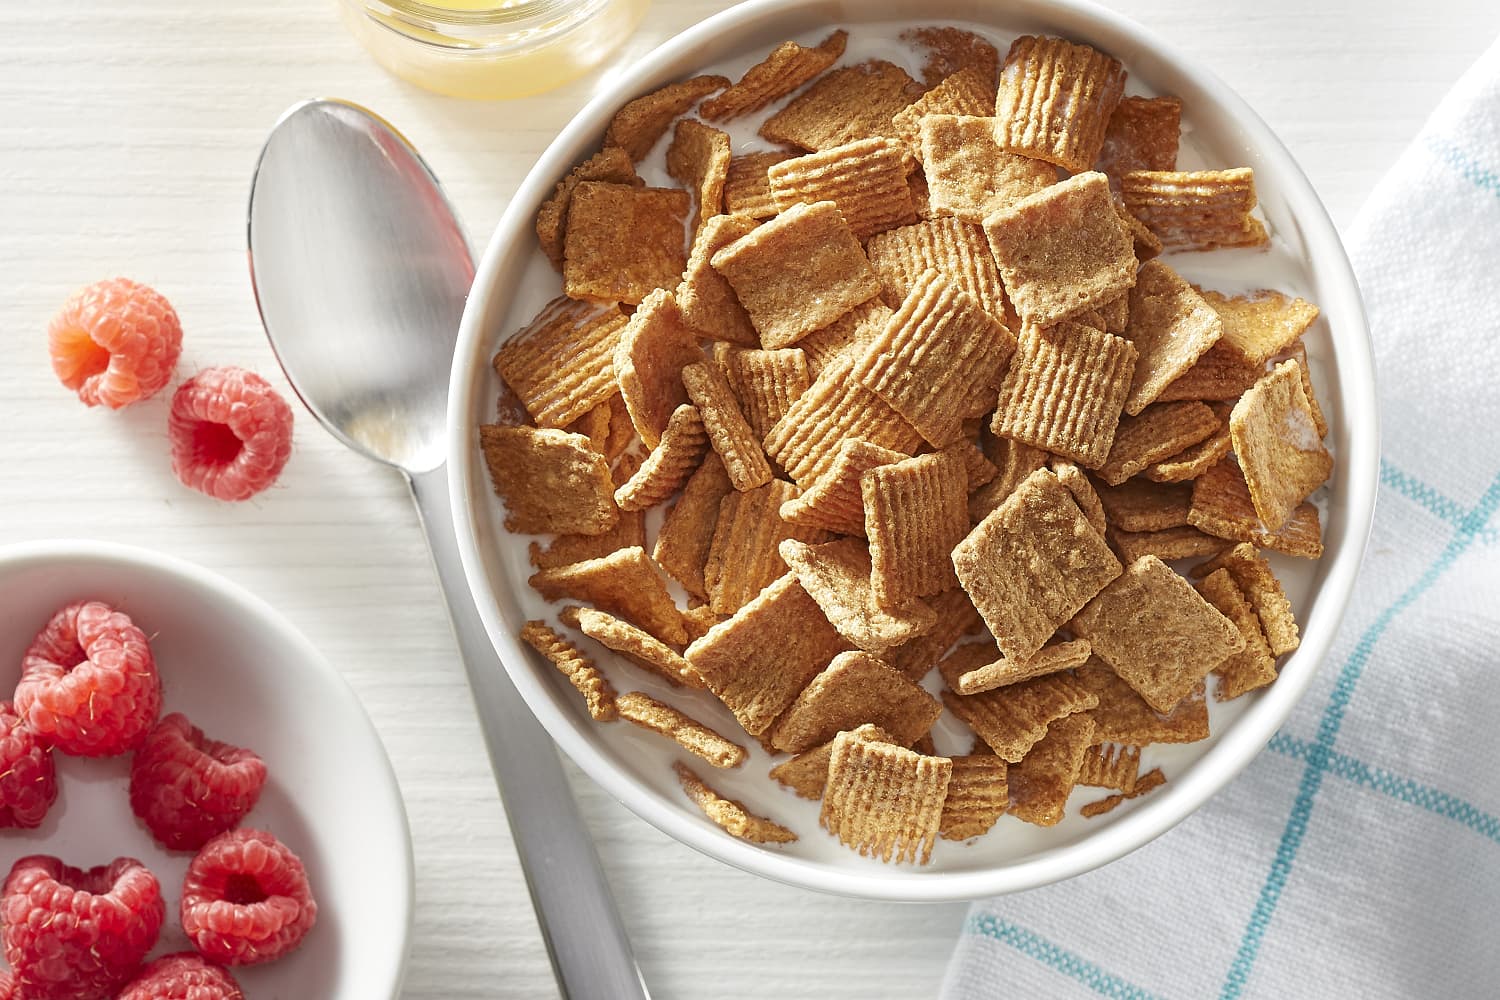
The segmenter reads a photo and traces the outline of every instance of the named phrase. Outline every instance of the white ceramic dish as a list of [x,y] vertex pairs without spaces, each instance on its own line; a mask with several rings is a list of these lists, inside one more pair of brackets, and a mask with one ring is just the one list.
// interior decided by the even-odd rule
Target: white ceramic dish
[[[372,1000],[398,997],[408,949],[413,903],[413,868],[409,833],[402,799],[383,746],[353,692],[306,638],[260,599],[194,564],[140,549],[79,540],[0,547],[0,691],[14,688],[25,647],[53,613],[71,600],[100,599],[129,614],[150,639],[164,687],[164,712],[180,711],[211,736],[255,749],[268,764],[269,782],[243,825],[270,830],[303,858],[319,907],[318,921],[298,950],[274,963],[233,970],[249,997]],[[47,853],[84,868],[124,855],[140,859],[161,880],[168,918],[154,955],[191,948],[178,923],[176,906],[190,854],[160,849],[131,812],[128,798],[129,756],[90,761],[57,754],[59,798],[39,830],[0,830],[0,872],[28,853]]]
[[[1378,461],[1372,358],[1358,289],[1331,221],[1292,157],[1254,112],[1215,77],[1124,17],[1078,0],[933,0],[752,0],[688,29],[622,73],[565,128],[522,185],[489,243],[466,310],[450,394],[450,475],[460,547],[482,617],[519,690],[558,743],[584,770],[641,817],[684,843],[742,869],[801,886],[848,895],[914,901],[970,898],[1044,885],[1085,871],[1132,851],[1173,826],[1234,777],[1264,745],[1301,696],[1334,637],[1356,575],[1373,513]],[[1009,818],[971,845],[940,842],[929,867],[887,866],[855,856],[817,827],[817,805],[798,799],[765,777],[770,760],[751,740],[752,760],[734,773],[702,768],[711,784],[793,827],[802,839],[782,848],[761,848],[733,839],[708,823],[682,795],[667,764],[680,754],[674,745],[629,726],[593,724],[563,677],[528,653],[515,636],[526,619],[556,614],[527,587],[526,540],[507,534],[475,440],[477,425],[492,418],[498,386],[488,362],[499,342],[526,322],[560,288],[555,274],[537,249],[532,224],[537,207],[571,166],[598,149],[605,126],[620,103],[675,79],[709,71],[735,77],[788,37],[812,45],[836,25],[851,29],[846,64],[875,56],[902,61],[889,27],[892,22],[957,24],[984,32],[1004,50],[1014,36],[1028,31],[1058,34],[1099,47],[1121,59],[1132,76],[1127,93],[1173,93],[1185,101],[1183,167],[1248,165],[1255,169],[1261,208],[1276,241],[1272,252],[1225,251],[1169,257],[1188,277],[1228,291],[1269,285],[1318,302],[1324,314],[1307,336],[1315,383],[1332,422],[1329,442],[1339,464],[1323,496],[1325,555],[1319,562],[1274,559],[1303,627],[1303,642],[1269,690],[1212,708],[1213,737],[1196,745],[1149,749],[1145,766],[1163,766],[1168,786],[1094,821],[1080,818],[1076,806],[1104,793],[1079,790],[1060,826],[1042,830]],[[723,732],[736,732],[732,717],[707,694],[668,696]],[[663,693],[662,686],[624,664],[609,669],[619,685]],[[941,724],[936,732],[941,752],[965,752],[969,742]],[[644,170],[649,183],[671,183]]]

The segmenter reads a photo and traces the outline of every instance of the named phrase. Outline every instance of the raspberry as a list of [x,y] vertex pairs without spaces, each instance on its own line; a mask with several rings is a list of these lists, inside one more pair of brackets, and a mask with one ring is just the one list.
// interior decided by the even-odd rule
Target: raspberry
[[[189,952],[182,952],[159,958],[147,965],[118,995],[116,1000],[244,1000],[244,994],[232,976],[222,967],[205,962],[200,956]],[[0,992],[0,1000],[4,1000],[4,995]]]
[[94,1000],[109,996],[134,973],[155,942],[166,913],[157,880],[140,862],[126,857],[86,871],[66,866],[56,858],[34,854],[17,861],[6,879],[0,901],[4,951],[22,993],[28,1000]]
[[270,961],[294,949],[316,920],[317,908],[300,858],[268,832],[239,828],[219,835],[204,846],[192,861],[185,877],[180,906],[181,926],[199,952],[210,960],[236,965]]
[[0,1000],[20,1000],[16,981],[13,976],[9,971],[0,971]]
[[155,722],[161,703],[160,682],[146,637],[126,615],[98,601],[73,603],[55,614],[31,644],[23,659],[22,678],[15,691],[15,710],[37,735],[65,753],[83,756],[111,756],[137,747]]
[[263,761],[252,751],[209,739],[178,712],[162,718],[133,757],[130,782],[130,805],[158,842],[169,849],[197,850],[216,835],[236,826],[256,803],[268,773]]
[[173,471],[184,485],[221,500],[243,501],[269,487],[276,480],[291,454],[293,414],[290,407],[266,380],[252,372],[232,366],[207,368],[177,387],[173,398],[169,420]]
[[181,351],[182,331],[178,316],[165,298],[149,287],[121,277],[92,284],[71,296],[48,326],[48,344],[53,369],[65,387],[74,390],[85,404],[117,409],[153,395],[166,386]]
[[[23,723],[11,702],[0,702],[0,827],[34,828],[40,825],[58,793],[51,748],[39,742],[32,730]],[[0,999],[6,994],[0,989]]]

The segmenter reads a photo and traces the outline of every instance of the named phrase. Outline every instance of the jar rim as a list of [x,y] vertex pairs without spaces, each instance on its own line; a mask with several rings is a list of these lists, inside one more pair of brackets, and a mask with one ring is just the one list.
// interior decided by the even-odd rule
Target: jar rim
[[588,5],[589,0],[495,0],[496,7],[478,10],[458,10],[442,6],[440,2],[427,2],[423,0],[362,0],[366,9],[375,8],[397,17],[421,19],[437,26],[470,27],[513,27],[523,22],[566,14]]

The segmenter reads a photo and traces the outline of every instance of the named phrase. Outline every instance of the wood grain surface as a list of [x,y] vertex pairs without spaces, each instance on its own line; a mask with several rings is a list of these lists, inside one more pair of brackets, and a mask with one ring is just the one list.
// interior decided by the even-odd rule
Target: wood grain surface
[[[122,273],[158,286],[177,306],[187,331],[180,374],[219,362],[248,365],[286,388],[259,328],[244,261],[244,215],[251,165],[268,128],[287,105],[307,96],[338,95],[375,107],[405,131],[444,179],[474,241],[481,246],[519,181],[554,134],[601,83],[600,73],[549,95],[509,103],[471,104],[432,96],[384,75],[345,33],[331,0],[207,4],[179,0],[7,2],[0,45],[0,541],[83,536],[143,544],[197,561],[258,592],[313,639],[356,689],[386,742],[407,799],[416,854],[418,907],[406,993],[411,998],[547,997],[555,995],[413,511],[400,478],[345,451],[299,410],[295,455],[277,488],[244,505],[219,504],[178,487],[168,467],[164,397],[118,414],[86,410],[56,384],[45,359],[46,319],[75,286]],[[1209,64],[1263,115],[1297,155],[1340,226],[1346,223],[1449,85],[1500,29],[1500,8],[1491,1],[1119,0],[1111,4]],[[630,814],[573,769],[573,789],[580,799],[656,997],[934,996],[965,907],[870,904],[809,894],[738,873],[676,844]],[[727,3],[660,0],[618,59],[628,60]]]

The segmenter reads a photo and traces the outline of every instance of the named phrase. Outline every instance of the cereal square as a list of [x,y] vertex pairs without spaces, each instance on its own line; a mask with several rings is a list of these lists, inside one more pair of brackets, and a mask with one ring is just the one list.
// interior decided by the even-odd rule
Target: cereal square
[[982,223],[987,216],[1057,182],[1056,167],[1045,161],[1002,151],[994,141],[994,118],[941,114],[922,117],[918,131],[918,153],[929,188],[929,204],[934,215],[951,216],[970,223]]
[[819,78],[804,92],[762,124],[758,134],[771,141],[812,151],[823,150],[861,139],[897,136],[891,119],[923,95],[925,89],[899,67],[887,61],[878,59],[834,70]]
[[672,293],[664,289],[658,289],[649,294],[629,320],[617,344],[613,360],[615,376],[631,420],[646,446],[654,449],[674,411],[689,400],[681,378],[681,370],[685,365],[703,360],[703,354],[693,330],[688,326]]
[[1204,577],[1222,568],[1227,569],[1258,616],[1272,655],[1280,656],[1295,650],[1300,643],[1299,632],[1289,601],[1268,562],[1251,544],[1241,543],[1191,571],[1194,577]]
[[980,35],[951,26],[924,26],[904,30],[899,38],[927,54],[922,71],[923,83],[929,87],[935,87],[956,73],[971,69],[978,74],[979,82],[993,93],[999,69],[999,54],[994,45]]
[[587,437],[554,429],[481,425],[480,443],[496,493],[506,502],[505,528],[523,534],[553,533],[599,535],[614,527],[620,515],[612,498],[613,485],[605,458],[591,449]]
[[881,292],[881,283],[849,227],[832,201],[811,205],[796,205],[712,255],[711,264],[727,280],[759,333],[762,346],[771,350],[791,346],[807,334],[826,326]]
[[535,223],[535,228],[542,250],[556,267],[562,268],[567,214],[574,189],[582,181],[597,181],[643,187],[645,182],[640,179],[627,152],[619,147],[611,145],[574,168],[570,174],[557,184],[553,195],[541,205]]
[[772,730],[772,744],[779,750],[797,754],[836,737],[838,733],[869,722],[890,734],[890,742],[906,747],[928,732],[943,710],[941,704],[923,689],[879,659],[864,652],[854,651],[838,654],[823,671],[812,680]]
[[724,188],[731,156],[729,135],[691,119],[681,119],[676,125],[673,141],[667,150],[666,161],[668,174],[695,194],[696,205],[690,228],[696,238],[707,220],[722,213]]
[[724,188],[725,212],[759,220],[771,218],[779,211],[771,191],[768,173],[770,167],[798,155],[791,151],[773,150],[742,154],[731,159]]
[[882,608],[874,602],[871,584],[872,566],[867,548],[861,540],[846,538],[814,545],[790,539],[781,543],[780,554],[807,592],[819,605],[828,621],[850,642],[861,649],[877,654],[933,629],[936,623],[936,614],[931,607],[915,598],[898,607]]
[[1019,315],[1027,322],[1044,327],[1101,305],[1128,291],[1135,284],[1137,261],[1132,243],[1123,231],[1104,175],[1090,171],[1059,182],[994,212],[983,223],[1006,290]]
[[1251,167],[1214,171],[1131,171],[1121,177],[1121,191],[1126,207],[1160,239],[1167,250],[1209,250],[1227,247],[1252,247],[1268,245],[1269,237],[1262,223],[1250,214],[1258,202]]
[[1049,161],[1075,174],[1089,170],[1099,155],[1111,117],[1122,96],[1126,73],[1119,61],[1092,48],[1052,37],[1020,36],[1012,44],[1001,69],[996,107],[996,135],[1001,147],[1015,153]]
[[874,600],[883,607],[899,607],[911,598],[930,596],[958,585],[950,553],[968,532],[967,499],[967,475],[962,459],[949,450],[878,466],[863,473],[860,479],[864,510],[865,533],[869,539]]
[[1008,764],[993,753],[952,757],[951,775],[940,824],[940,836],[949,840],[967,840],[987,833],[1006,811],[1009,804],[1007,777]]
[[1152,404],[1133,416],[1125,416],[1120,421],[1108,456],[1098,471],[1099,478],[1111,486],[1119,486],[1157,462],[1169,458],[1209,437],[1222,427],[1222,421],[1207,404],[1195,401]]
[[611,721],[617,717],[615,692],[612,686],[592,661],[573,645],[540,620],[527,621],[520,631],[520,637],[557,668],[583,697],[591,718],[597,721]]
[[709,820],[736,838],[759,844],[787,843],[797,841],[797,835],[785,827],[766,818],[750,813],[742,802],[724,797],[707,785],[688,767],[679,761],[672,764],[687,797],[694,802]]
[[1023,662],[1038,652],[1052,635],[1123,571],[1121,565],[1097,531],[1087,522],[1071,495],[1050,471],[1039,470],[1026,479],[1008,500],[988,516],[953,550],[952,558],[960,583],[984,618],[1003,655]]
[[565,294],[571,298],[594,301],[639,303],[654,289],[675,286],[686,264],[683,226],[692,204],[687,192],[677,189],[646,188],[590,181],[575,186],[567,217],[563,269]]
[[591,608],[571,606],[560,611],[559,618],[563,623],[582,632],[605,647],[619,654],[629,662],[665,680],[673,686],[704,687],[703,681],[680,654],[648,632],[605,612]]
[[681,497],[666,513],[657,536],[653,556],[664,572],[681,584],[687,592],[700,598],[708,598],[704,570],[719,514],[720,501],[733,490],[718,454],[710,451],[682,488]]
[[744,763],[748,755],[746,749],[673,707],[641,692],[629,692],[617,697],[616,702],[619,718],[664,736],[679,744],[684,749],[718,768],[734,768]]
[[1269,548],[1293,556],[1315,559],[1322,555],[1321,527],[1317,508],[1309,502],[1298,503],[1279,530],[1271,531],[1257,513],[1245,477],[1231,455],[1223,459],[1193,482],[1192,499],[1188,516],[1189,523],[1207,533],[1236,542],[1250,542],[1261,548]]
[[888,649],[881,654],[882,658],[910,679],[917,681],[927,675],[947,650],[963,635],[980,633],[985,629],[982,619],[965,592],[958,587],[934,596],[926,601],[936,614],[936,623],[932,629],[920,636]]
[[[810,800],[821,800],[826,783],[834,741],[830,739],[825,743],[796,755],[770,769],[769,776],[801,797]],[[866,724],[848,731],[858,738],[868,742],[892,743],[894,738],[877,726]]]
[[1323,443],[1303,387],[1301,369],[1296,361],[1285,361],[1261,378],[1235,405],[1229,420],[1231,440],[1257,514],[1267,529],[1275,533],[1286,524],[1299,504],[1331,475],[1334,460]]
[[701,416],[695,407],[685,403],[674,411],[660,440],[633,475],[615,490],[614,499],[621,510],[630,511],[644,510],[662,503],[681,488],[699,465],[708,446],[708,438]]
[[1184,375],[1224,334],[1224,326],[1217,312],[1184,280],[1172,269],[1159,261],[1152,260],[1141,266],[1135,287],[1129,293],[1129,316],[1124,335],[1135,347],[1139,355],[1125,409],[1130,415],[1137,414],[1160,396],[1166,387]]
[[1205,533],[1191,526],[1184,525],[1150,532],[1128,532],[1111,529],[1107,536],[1115,551],[1125,563],[1132,563],[1147,555],[1153,555],[1166,562],[1216,555],[1231,544],[1225,540]]
[[1081,713],[1057,720],[1049,726],[1046,736],[1019,762],[1009,768],[1007,781],[1010,800],[1010,813],[1025,822],[1043,826],[1055,826],[1063,817],[1066,802],[1076,784],[1086,754],[1094,739],[1095,722],[1088,714]]
[[935,270],[951,283],[971,296],[992,317],[1003,323],[1006,315],[1006,302],[998,271],[982,228],[951,218],[935,218],[872,236],[866,247],[869,259],[883,284],[883,297],[892,308],[899,307],[917,281],[927,270]]
[[1198,592],[1222,614],[1234,623],[1245,641],[1244,648],[1221,663],[1214,671],[1219,680],[1216,696],[1219,701],[1231,700],[1247,692],[1272,683],[1277,677],[1276,665],[1257,615],[1227,569],[1219,569],[1203,578],[1197,585]]
[[835,738],[819,822],[831,833],[862,856],[877,857],[884,861],[928,863],[938,831],[952,768],[949,758],[927,756],[889,743],[867,742],[846,731]]
[[1210,605],[1188,582],[1155,556],[1146,556],[1133,563],[1074,618],[1071,627],[1076,635],[1088,639],[1095,655],[1105,661],[1158,712],[1170,712],[1208,673],[1244,647],[1244,640],[1232,622]]
[[1318,307],[1300,298],[1292,298],[1274,290],[1263,289],[1244,295],[1230,296],[1214,291],[1203,290],[1202,296],[1223,321],[1225,342],[1237,350],[1252,364],[1261,365],[1294,346],[1319,315]]
[[781,480],[773,480],[753,490],[731,492],[722,499],[705,566],[704,576],[711,607],[718,614],[732,614],[787,571],[787,566],[779,552],[779,543],[788,538],[818,543],[827,539],[827,532],[805,528],[783,521],[779,515],[780,506],[797,494],[796,486]]
[[706,95],[722,90],[730,84],[727,78],[719,76],[699,76],[670,84],[629,102],[618,111],[605,131],[605,147],[621,147],[634,162],[644,159],[678,116],[684,113]]
[[1187,524],[1192,494],[1191,485],[1157,484],[1135,478],[1117,487],[1097,486],[1097,492],[1105,511],[1107,523],[1114,529],[1133,532],[1156,531]]
[[725,364],[726,377],[741,405],[758,447],[772,428],[810,386],[811,379],[805,352],[800,349],[746,350],[735,352]]
[[1209,736],[1209,722],[1204,684],[1200,682],[1170,713],[1158,713],[1110,667],[1097,657],[1075,671],[1077,680],[1097,697],[1099,703],[1090,711],[1096,725],[1094,737],[1096,743],[1112,742],[1141,745],[1156,743],[1173,744],[1195,742]]
[[1141,747],[1112,743],[1095,743],[1086,754],[1078,778],[1077,784],[1084,786],[1109,788],[1128,793],[1134,790],[1139,771]]
[[908,107],[893,116],[894,136],[902,141],[912,153],[921,156],[920,124],[923,118],[932,115],[959,115],[988,120],[987,127],[991,133],[985,137],[993,142],[993,120],[995,105],[995,87],[992,79],[987,81],[979,69],[967,67],[951,75],[928,91]]
[[1136,349],[1126,340],[1067,320],[1049,329],[1024,328],[1001,388],[991,431],[1074,461],[1086,468],[1099,468],[1109,455],[1136,362]]
[[1061,718],[1094,708],[1098,703],[1097,696],[1069,673],[1061,672],[969,696],[961,696],[951,691],[944,691],[942,696],[945,706],[964,722],[1001,758],[1011,763],[1019,762],[1045,735],[1050,724]]
[[615,305],[601,306],[561,297],[552,301],[525,327],[504,343],[494,357],[494,368],[540,427],[564,428],[615,395],[617,389],[612,359],[627,320]]
[[853,141],[778,163],[767,169],[772,194],[782,214],[798,204],[834,203],[855,237],[861,241],[894,227],[915,223],[918,219],[906,177],[905,157],[909,155],[897,141],[880,137]]
[[743,414],[733,391],[718,365],[707,361],[700,361],[683,367],[681,375],[688,395],[701,414],[710,442],[723,461],[731,482],[736,490],[748,490],[771,482],[773,474],[760,443]]
[[790,41],[781,44],[759,63],[747,70],[742,78],[720,94],[704,102],[698,111],[707,121],[724,121],[751,113],[794,91],[826,70],[843,55],[847,42],[847,32],[841,29],[834,32],[816,47],[809,48]]
[[1135,170],[1175,171],[1180,138],[1181,100],[1171,96],[1153,98],[1130,96],[1122,98],[1110,118],[1103,144],[1094,168],[1106,174],[1116,186],[1124,174]]
[[537,572],[530,577],[529,584],[547,600],[570,599],[586,601],[605,611],[626,619],[668,644],[681,644],[686,638],[679,611],[668,593],[659,570],[639,546],[619,550],[605,557]]
[[903,460],[905,455],[860,439],[848,439],[839,443],[833,462],[823,474],[813,480],[806,491],[781,505],[781,517],[790,523],[810,528],[819,528],[839,534],[864,536],[865,532],[865,511],[861,483],[861,476],[869,470]]

